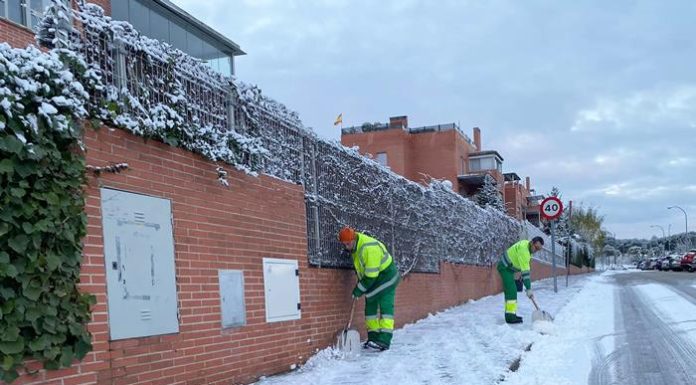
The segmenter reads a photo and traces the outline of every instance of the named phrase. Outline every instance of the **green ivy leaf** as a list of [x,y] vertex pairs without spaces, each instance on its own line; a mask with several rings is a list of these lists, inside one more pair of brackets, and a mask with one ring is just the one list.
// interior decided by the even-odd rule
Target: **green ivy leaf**
[[46,261],[49,271],[53,271],[57,269],[61,264],[61,260],[57,255],[53,253],[49,253],[46,257]]
[[11,288],[5,287],[0,287],[0,296],[7,300],[15,297],[15,292]]
[[[4,222],[0,222],[0,236],[2,236],[8,233],[10,229],[10,227],[8,223]],[[3,251],[2,253],[4,253]]]
[[[11,135],[7,135],[0,139],[0,149],[4,150],[10,153],[18,154],[21,152],[24,145],[20,140],[15,137]],[[15,120],[10,120],[13,121]]]
[[3,370],[7,371],[11,369],[13,367],[14,363],[14,358],[10,355],[6,355],[3,360],[2,366]]
[[33,301],[35,301],[39,299],[43,291],[41,287],[27,286],[29,287],[24,288],[23,291],[23,295],[27,298]]
[[25,346],[23,338],[21,337],[14,341],[0,341],[0,352],[7,354],[15,354],[23,352]]
[[71,366],[74,355],[72,348],[68,347],[63,347],[62,352],[60,359],[60,365],[63,367],[69,367]]
[[49,204],[53,205],[57,205],[60,201],[60,199],[56,193],[52,192],[51,192],[46,195],[46,200]]
[[6,265],[0,266],[0,271],[4,270],[4,274],[8,277],[13,278],[17,277],[18,273],[19,273],[16,267],[12,264],[8,264]]
[[85,357],[88,352],[92,349],[92,346],[90,342],[83,339],[80,339],[77,343],[75,349],[75,356],[80,360]]
[[0,162],[0,173],[11,175],[14,171],[14,164],[13,160],[8,158],[1,161]]
[[40,170],[38,170],[36,165],[29,162],[20,162],[15,164],[15,170],[20,177],[25,178],[35,173],[40,172]]
[[15,251],[20,254],[24,253],[29,242],[29,236],[28,238],[25,234],[21,234],[14,237],[9,240],[8,245]]
[[2,380],[8,384],[12,382],[18,378],[19,376],[17,370],[13,369],[11,370],[3,371],[2,376]]
[[25,233],[30,234],[34,232],[34,228],[32,224],[28,222],[24,222],[22,225],[22,229],[23,229]]
[[9,254],[8,253],[4,251],[0,251],[0,264],[9,264],[10,260]]
[[20,188],[12,188],[10,189],[11,195],[12,195],[18,198],[22,198],[26,193],[26,192],[24,189]]

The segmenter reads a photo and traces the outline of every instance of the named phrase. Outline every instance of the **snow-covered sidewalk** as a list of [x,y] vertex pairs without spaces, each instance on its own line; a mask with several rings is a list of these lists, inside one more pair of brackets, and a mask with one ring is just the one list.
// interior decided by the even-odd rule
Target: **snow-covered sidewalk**
[[[259,385],[342,384],[483,384],[488,385],[498,383],[551,384],[559,385],[569,383],[560,377],[557,381],[539,377],[543,371],[528,371],[527,366],[552,369],[552,365],[563,366],[568,349],[556,346],[581,337],[578,328],[597,328],[594,317],[589,316],[601,301],[602,316],[606,316],[605,305],[614,303],[609,289],[609,297],[597,301],[607,290],[598,274],[570,277],[570,286],[565,288],[565,277],[558,277],[559,293],[553,294],[553,281],[549,279],[532,283],[539,305],[558,318],[547,336],[533,330],[531,321],[532,305],[524,294],[520,293],[518,313],[525,318],[524,324],[511,326],[503,323],[503,294],[491,296],[443,311],[396,331],[391,350],[380,353],[366,353],[350,358],[341,357],[331,349],[321,351],[300,368],[288,374],[266,378],[260,381]],[[517,373],[509,372],[510,363],[522,356],[522,366]],[[532,351],[524,351],[533,343]]]

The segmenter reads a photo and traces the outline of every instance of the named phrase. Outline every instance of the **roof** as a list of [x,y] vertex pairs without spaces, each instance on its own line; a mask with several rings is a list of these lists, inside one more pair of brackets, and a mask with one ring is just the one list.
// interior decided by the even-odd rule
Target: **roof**
[[240,47],[240,46],[231,40],[204,23],[194,17],[168,0],[150,0],[161,6],[197,29],[202,33],[211,37],[212,38],[223,47],[227,49],[227,53],[236,56],[247,55]]
[[508,172],[510,173],[504,173],[504,180],[507,182],[516,181],[520,181],[521,179],[517,174],[513,172]]
[[494,155],[500,159],[501,161],[505,160],[503,158],[497,151],[493,150],[488,150],[486,151],[482,151],[471,153],[469,154],[469,158],[476,158],[483,157],[489,155]]
[[470,185],[481,185],[484,183],[484,179],[487,174],[483,173],[485,174],[473,174],[459,175],[457,178],[459,182]]

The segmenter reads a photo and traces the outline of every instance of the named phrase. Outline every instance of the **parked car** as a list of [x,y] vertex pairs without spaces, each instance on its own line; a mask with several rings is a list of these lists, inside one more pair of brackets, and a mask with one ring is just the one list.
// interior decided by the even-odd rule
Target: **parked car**
[[696,271],[696,250],[691,250],[685,254],[681,259],[680,264],[682,269],[687,271],[692,272]]
[[676,271],[682,271],[681,260],[682,259],[678,256],[674,257],[670,256],[669,270]]
[[664,257],[660,260],[659,269],[661,271],[669,271],[671,268],[671,262],[673,259],[673,257],[669,256],[665,257]]
[[650,258],[646,263],[644,267],[645,270],[654,270],[658,268],[658,259],[656,258]]
[[644,268],[643,268],[646,264],[647,261],[643,260],[637,262],[636,267],[637,269],[644,270]]

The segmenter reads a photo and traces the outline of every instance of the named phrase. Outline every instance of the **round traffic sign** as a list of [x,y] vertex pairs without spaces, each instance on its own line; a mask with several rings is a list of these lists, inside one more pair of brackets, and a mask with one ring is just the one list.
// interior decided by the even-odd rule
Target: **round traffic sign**
[[556,197],[548,197],[541,202],[540,209],[540,213],[542,217],[548,220],[553,220],[559,218],[563,211],[563,205],[560,199]]

